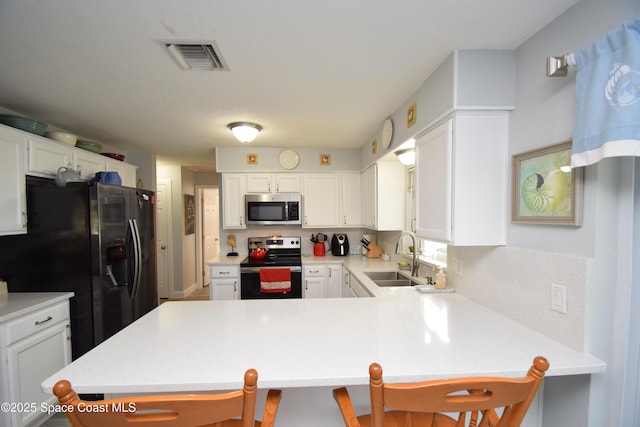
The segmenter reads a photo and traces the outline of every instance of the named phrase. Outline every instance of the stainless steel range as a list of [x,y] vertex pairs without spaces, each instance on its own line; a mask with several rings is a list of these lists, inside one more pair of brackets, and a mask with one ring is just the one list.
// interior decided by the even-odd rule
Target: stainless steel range
[[290,237],[274,236],[267,237],[248,237],[248,256],[240,263],[241,283],[241,299],[259,299],[302,298],[302,293],[301,242],[301,237],[297,236]]

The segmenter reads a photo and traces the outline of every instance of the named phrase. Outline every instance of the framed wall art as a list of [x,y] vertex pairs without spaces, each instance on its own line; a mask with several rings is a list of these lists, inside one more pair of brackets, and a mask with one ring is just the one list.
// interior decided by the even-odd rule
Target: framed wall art
[[327,166],[331,165],[331,155],[327,153],[323,154],[320,154],[320,156],[319,161],[320,165]]
[[581,225],[582,191],[583,168],[570,168],[570,162],[572,141],[567,141],[558,144],[530,151],[513,156],[512,171],[513,175],[512,184],[512,222],[577,226]]
[[195,232],[195,199],[194,195],[184,194],[184,209],[185,231],[186,236]]
[[253,153],[249,153],[246,157],[246,163],[250,165],[257,165],[258,163],[258,155]]

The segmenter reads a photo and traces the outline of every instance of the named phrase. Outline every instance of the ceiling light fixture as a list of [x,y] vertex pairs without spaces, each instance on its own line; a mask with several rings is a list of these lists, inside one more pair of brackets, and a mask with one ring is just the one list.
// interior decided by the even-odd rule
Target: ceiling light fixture
[[252,142],[256,138],[258,134],[262,129],[260,125],[248,122],[235,122],[227,125],[234,135],[240,142],[247,143]]
[[404,149],[396,151],[394,153],[398,158],[398,159],[402,164],[407,165],[414,165],[415,163],[415,151],[412,147],[408,149]]

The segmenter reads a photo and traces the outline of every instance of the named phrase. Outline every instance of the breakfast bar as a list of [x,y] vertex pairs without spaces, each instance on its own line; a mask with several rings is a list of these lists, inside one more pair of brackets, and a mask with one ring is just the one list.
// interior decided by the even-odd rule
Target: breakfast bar
[[[331,394],[331,388],[347,385],[359,412],[368,408],[368,365],[375,361],[382,365],[386,382],[404,382],[474,375],[523,376],[536,355],[543,355],[551,362],[547,377],[589,378],[589,374],[604,371],[605,363],[587,354],[579,353],[457,294],[420,294],[411,288],[401,292],[370,298],[351,298],[166,302],[43,382],[43,389],[48,390],[60,379],[68,379],[78,393],[103,393],[111,395],[227,390],[241,388],[244,370],[254,368],[259,372],[260,403],[269,387],[284,389],[277,420],[279,426],[299,426],[303,416],[306,426],[340,426],[342,422]],[[542,408],[529,410],[534,418],[530,425],[541,425]]]

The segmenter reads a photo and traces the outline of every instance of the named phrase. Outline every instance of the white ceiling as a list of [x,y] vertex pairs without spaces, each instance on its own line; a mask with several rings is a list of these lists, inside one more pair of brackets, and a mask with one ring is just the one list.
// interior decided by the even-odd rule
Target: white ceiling
[[[214,146],[238,145],[226,126],[230,122],[244,120],[260,123],[264,129],[252,145],[268,147],[361,147],[380,129],[385,118],[394,113],[454,48],[514,49],[578,0],[118,0],[0,0],[0,106],[41,120],[62,129],[125,151],[153,151],[162,159],[172,159],[187,165],[212,163]],[[184,71],[169,55],[163,42],[217,42],[231,71]]]

